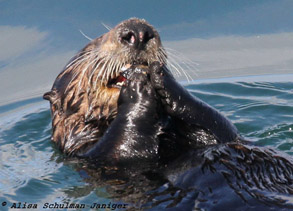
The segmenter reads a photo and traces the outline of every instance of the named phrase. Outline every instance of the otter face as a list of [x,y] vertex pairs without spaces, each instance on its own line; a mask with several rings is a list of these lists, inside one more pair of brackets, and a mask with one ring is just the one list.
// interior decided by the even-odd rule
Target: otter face
[[134,64],[141,64],[146,66],[155,61],[165,64],[167,59],[165,51],[162,46],[159,34],[151,25],[144,20],[133,18],[121,23],[101,37],[94,40],[84,49],[84,52],[92,51],[88,63],[92,64],[89,68],[88,75],[90,80],[94,79],[96,84],[97,83],[103,84],[109,87],[114,87],[119,88],[124,79],[121,75],[121,70],[124,68]]

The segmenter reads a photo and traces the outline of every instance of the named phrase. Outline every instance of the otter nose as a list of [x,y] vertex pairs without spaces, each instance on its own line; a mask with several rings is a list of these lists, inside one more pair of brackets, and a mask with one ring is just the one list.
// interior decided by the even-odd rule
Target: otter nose
[[140,50],[144,49],[147,43],[153,38],[154,38],[154,31],[149,26],[145,25],[141,25],[139,26],[135,26],[130,28],[122,33],[120,38],[123,43],[129,46]]

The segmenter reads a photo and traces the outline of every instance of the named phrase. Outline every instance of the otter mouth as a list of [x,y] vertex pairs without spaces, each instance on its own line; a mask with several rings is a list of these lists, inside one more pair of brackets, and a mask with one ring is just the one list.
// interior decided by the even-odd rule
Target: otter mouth
[[112,88],[121,88],[127,79],[128,78],[125,78],[120,72],[120,75],[119,76],[115,78],[110,80],[107,85],[107,87]]
[[127,64],[121,68],[120,73],[119,71],[119,76],[115,78],[109,80],[107,87],[112,88],[118,88],[120,89],[122,87],[133,72],[137,72],[141,73],[146,74],[146,70],[145,72],[141,67],[146,67],[149,65],[146,63],[138,63],[134,62],[131,64]]
[[107,85],[110,88],[121,88],[124,84],[128,77],[127,76],[126,71],[128,72],[129,68],[130,70],[131,64],[125,64],[127,65],[123,66],[119,72],[119,73],[118,77],[110,79]]

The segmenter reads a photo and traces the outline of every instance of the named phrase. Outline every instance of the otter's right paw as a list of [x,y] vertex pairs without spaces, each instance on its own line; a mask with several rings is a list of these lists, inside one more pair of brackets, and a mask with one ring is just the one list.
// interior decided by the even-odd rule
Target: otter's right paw
[[122,104],[130,104],[128,103],[134,104],[139,103],[143,105],[147,106],[153,102],[157,99],[155,90],[154,89],[151,84],[147,74],[148,69],[144,68],[142,69],[135,67],[131,68],[130,68],[123,73],[122,73],[125,78],[127,78],[127,79],[121,89],[120,94],[118,101],[118,106]]

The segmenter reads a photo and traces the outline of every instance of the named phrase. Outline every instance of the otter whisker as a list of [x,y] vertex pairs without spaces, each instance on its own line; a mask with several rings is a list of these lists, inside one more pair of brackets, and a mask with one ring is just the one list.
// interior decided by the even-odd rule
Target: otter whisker
[[158,51],[163,57],[167,59],[167,55],[166,51],[164,47],[159,47],[159,51]]
[[103,65],[100,69],[95,81],[95,88],[98,80],[99,78],[102,84],[103,82],[104,84],[105,69],[106,65],[108,65],[109,61],[110,60],[105,60],[107,61],[104,61]]
[[112,79],[113,77],[117,77],[120,70],[121,70],[122,66],[121,64],[116,62],[115,65],[115,66],[112,71],[111,75]]
[[171,54],[179,58],[180,59],[182,59],[188,61],[188,63],[190,63],[194,65],[199,65],[199,64],[186,57],[185,55],[178,51],[174,49],[170,48],[164,48],[167,50],[168,54]]
[[[66,85],[69,86],[74,79],[75,81],[75,79],[79,73],[80,72],[75,71],[81,62],[84,62],[82,61],[88,59],[88,56],[87,56],[79,62],[78,65],[74,64],[73,66],[71,61],[71,65],[67,65],[66,69],[67,70],[63,72],[60,76],[60,77],[64,75],[67,71],[70,71],[69,67],[70,68],[71,66],[72,72],[74,72],[74,74],[72,78],[68,84]],[[83,57],[81,56],[79,57],[77,58],[79,58]],[[73,61],[77,61],[77,59],[76,59]],[[66,93],[66,90],[65,91]]]
[[194,66],[198,66],[199,64],[189,59],[181,53],[176,50],[170,48],[166,48],[168,52],[168,54],[172,56],[177,59],[183,63],[191,70],[198,69]]
[[160,49],[157,56],[159,61],[164,64],[166,64],[167,58],[166,53],[165,55],[164,49]]
[[[109,80],[109,79],[114,77],[114,75],[118,75],[119,71],[122,67],[122,66],[121,62],[117,62],[121,60],[120,59],[116,58],[120,55],[114,55],[109,58],[106,59],[109,61],[107,67],[109,67],[105,70],[106,72],[107,73],[103,75],[103,80]],[[125,49],[119,52],[119,54],[121,54],[127,51]],[[104,78],[105,77],[107,78]]]
[[182,75],[183,69],[179,63],[178,63],[171,55],[168,59],[170,63],[177,67],[178,69],[181,73]]
[[103,79],[103,77],[105,70],[106,64],[110,61],[108,60],[104,61],[103,61],[102,65],[103,65],[100,69],[95,81],[95,85],[96,84],[98,79],[100,79],[102,83]]
[[112,28],[104,23],[102,21],[101,23],[106,29],[110,31]]
[[93,61],[88,77],[88,84],[89,84],[93,77],[95,72],[97,69],[100,63],[100,60],[93,60]]
[[103,60],[101,59],[97,60],[96,61],[96,62],[93,67],[90,75],[88,79],[88,85],[90,85],[90,84],[93,79],[94,75],[98,69],[98,68],[101,64]]
[[91,59],[93,60],[89,62],[87,66],[83,69],[81,75],[78,85],[78,94],[80,91],[81,87],[81,83],[83,79],[86,72],[87,71],[88,71],[90,66],[95,62],[95,59]]
[[[175,65],[173,67],[174,67],[176,66],[178,69],[179,70],[184,74],[188,82],[190,82],[190,80],[192,81],[193,79],[189,73],[179,64],[174,57],[170,56],[169,58],[170,64],[171,64]],[[192,72],[191,70],[190,72]]]
[[119,68],[119,64],[115,58],[114,63],[114,65],[112,69],[111,68],[111,72],[110,76],[111,78],[115,77],[116,74],[117,76],[117,72],[118,73],[120,69]]
[[[187,63],[183,61],[182,60],[182,64],[186,66],[187,70],[186,69],[186,73],[188,69],[189,71],[189,72],[194,74],[196,77],[197,75],[196,71],[198,70],[195,69]],[[194,78],[189,74],[192,80],[194,80]]]
[[91,82],[94,78],[94,76],[96,72],[97,71],[99,70],[100,71],[98,75],[96,77],[93,87],[96,87],[98,78],[101,72],[101,68],[98,68],[104,63],[104,59],[102,58],[100,58],[96,64],[95,68],[93,69],[91,74],[89,78],[88,84],[90,85]]
[[91,55],[89,55],[77,61],[75,62],[77,63],[72,64],[73,69],[74,68],[78,68],[80,64],[84,64],[85,61],[88,61]]
[[110,59],[108,59],[107,64],[104,69],[103,71],[104,71],[102,78],[101,82],[102,81],[104,84],[104,81],[108,81],[109,66],[110,66],[112,60]]
[[[121,70],[124,65],[125,67],[125,62],[121,63],[119,63],[117,69],[117,70]],[[118,71],[116,71],[115,76],[119,75],[118,74],[117,75]]]
[[[65,90],[65,94],[66,93],[72,82],[73,81],[75,80],[77,76],[81,74],[79,71],[74,71],[74,74],[67,86]],[[73,67],[72,67],[74,70],[78,68],[78,67],[81,63],[77,65],[73,65]],[[88,56],[83,59],[87,59],[85,60],[89,59],[90,55],[88,55]]]
[[185,68],[183,68],[180,64],[180,66],[184,69],[186,68],[187,69],[191,71],[189,72],[195,72],[193,71],[198,69],[192,65],[188,64],[190,63],[191,63],[191,62],[187,60],[188,61],[184,61],[184,59],[178,57],[178,55],[169,54],[170,58],[171,59],[172,59],[178,63],[179,64],[179,62],[184,65]]
[[83,55],[87,55],[92,53],[92,50],[84,50],[86,51],[82,51],[78,54],[79,55],[74,57],[71,59],[76,58],[70,62],[66,65],[66,69],[67,68],[77,61],[78,60],[83,57],[85,56]]
[[82,30],[79,30],[79,31],[84,37],[90,41],[94,40],[93,39],[89,37],[82,32]]
[[81,84],[84,78],[85,73],[88,69],[90,65],[89,63],[82,71],[81,74],[78,84],[78,90],[77,94],[79,94],[82,87]]
[[[88,84],[90,84],[90,80],[91,82],[93,78],[95,73],[99,70],[98,67],[100,67],[101,64],[105,62],[104,61],[107,59],[104,57],[103,58],[103,54],[98,51],[95,52],[97,52],[95,56],[94,63],[95,61],[95,64],[92,69],[91,75],[89,77]],[[102,72],[101,69],[96,79],[100,76],[101,71]],[[95,83],[96,85],[96,82]]]
[[[90,60],[90,56],[92,55],[89,55],[87,56],[82,60],[80,62],[80,63],[73,65],[74,70],[75,69],[79,68],[77,67],[80,66],[81,64],[81,66],[85,64],[81,63],[81,62],[85,62],[83,60],[89,60]],[[74,75],[68,85],[70,85],[73,80],[75,80],[75,79],[80,73],[81,72],[77,72],[75,71]]]
[[188,82],[188,83],[193,80],[191,76],[179,65],[179,63],[174,60],[168,60],[170,61],[169,63],[172,67],[177,69],[180,73],[181,76],[182,74],[183,72],[183,74]]
[[115,62],[113,68],[111,70],[110,77],[113,78],[116,76],[114,74],[117,72],[118,64],[119,63]]
[[181,72],[180,69],[177,68],[175,64],[173,64],[172,60],[166,58],[168,57],[162,54],[160,55],[162,59],[167,59],[168,61],[167,66],[169,66],[171,71],[174,75],[179,77],[180,76],[183,74]]
[[90,58],[93,56],[90,54],[88,55],[82,59],[78,61],[74,64],[72,66],[75,68],[77,68],[81,65],[85,65],[83,64],[87,61],[88,61],[92,60]]
[[[178,76],[178,77],[182,75],[181,71],[171,62],[170,61],[169,59],[168,65],[170,68],[170,69],[174,74],[174,75]],[[175,70],[175,72],[173,71],[171,70]]]
[[112,59],[111,58],[109,65],[109,69],[108,67],[107,72],[106,79],[109,80],[109,78],[111,74],[111,73],[113,70],[114,62],[116,62]]
[[[171,49],[166,48],[168,49],[169,58],[169,62],[174,64],[173,65],[175,66],[183,73],[188,81],[193,80],[194,80],[192,76],[189,73],[197,74],[194,71],[194,67],[188,64],[189,63],[195,63],[190,60],[185,58],[186,57],[181,58],[177,55],[179,55],[181,54],[176,51]],[[184,66],[186,68],[183,68],[182,63]],[[181,64],[178,63],[179,60]],[[176,54],[174,53],[172,52],[176,52]],[[185,62],[186,61],[188,62]],[[188,70],[190,71],[187,71]]]
[[95,59],[96,63],[97,64],[95,64],[91,74],[89,77],[89,84],[92,79],[95,73],[98,69],[98,67],[99,67],[102,62],[103,64],[104,58],[98,57]]

